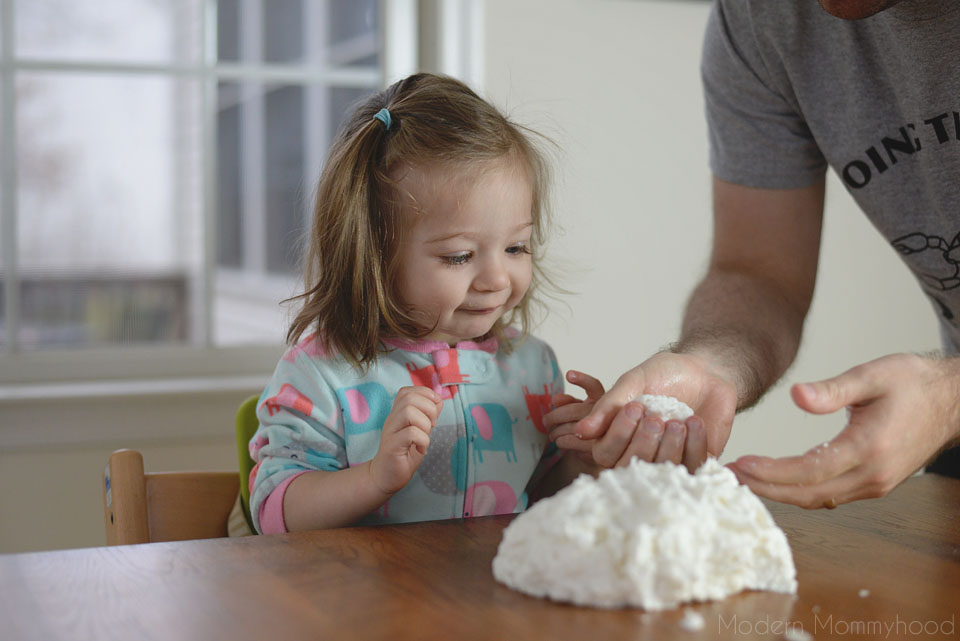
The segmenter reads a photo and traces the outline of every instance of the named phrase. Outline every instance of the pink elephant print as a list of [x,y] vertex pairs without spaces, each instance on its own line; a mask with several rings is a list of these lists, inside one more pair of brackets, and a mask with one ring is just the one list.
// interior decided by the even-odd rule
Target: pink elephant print
[[523,386],[524,397],[529,413],[528,417],[539,432],[546,434],[548,430],[543,424],[543,416],[552,409],[552,383],[549,387],[545,384],[543,394],[532,394],[527,387]]
[[513,426],[517,419],[512,419],[504,406],[496,403],[470,404],[467,413],[467,432],[473,446],[475,460],[483,463],[483,451],[505,452],[508,461],[518,461],[514,445]]
[[310,416],[313,411],[313,404],[311,400],[302,394],[290,384],[284,384],[281,388],[277,395],[267,399],[265,403],[268,413],[271,416],[282,409],[289,409],[300,413],[306,416]]
[[336,393],[340,403],[346,434],[357,434],[382,429],[384,422],[392,407],[393,399],[382,384],[374,382],[366,382],[352,387],[337,389]]
[[493,480],[480,482],[468,487],[465,494],[464,517],[496,515],[513,513],[517,505],[517,497],[512,487],[506,482]]

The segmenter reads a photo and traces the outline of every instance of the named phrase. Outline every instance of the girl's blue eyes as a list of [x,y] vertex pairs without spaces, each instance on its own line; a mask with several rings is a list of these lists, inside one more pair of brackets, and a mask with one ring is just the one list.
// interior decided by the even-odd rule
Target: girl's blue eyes
[[441,258],[446,264],[451,265],[461,265],[466,263],[473,255],[469,253],[467,253],[448,256],[442,256]]
[[[458,254],[443,256],[439,257],[446,265],[455,266],[466,264],[473,256],[474,252],[464,252]],[[512,245],[506,249],[506,253],[515,256],[532,253],[531,252],[528,244],[524,242]]]

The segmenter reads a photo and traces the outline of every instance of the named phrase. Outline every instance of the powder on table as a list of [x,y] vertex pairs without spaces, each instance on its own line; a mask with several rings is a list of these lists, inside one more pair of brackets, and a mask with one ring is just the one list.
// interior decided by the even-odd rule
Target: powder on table
[[705,621],[702,615],[690,609],[686,609],[683,614],[683,616],[679,623],[681,627],[688,631],[697,631],[703,629],[705,626]]
[[796,593],[796,573],[787,539],[761,501],[726,468],[710,458],[693,476],[683,467],[669,463],[651,464],[635,458],[628,466],[603,471],[596,479],[585,474],[552,497],[541,500],[507,526],[492,566],[495,579],[527,594],[598,607],[636,606],[655,611],[673,607],[685,602],[723,598],[748,588],[788,593]]

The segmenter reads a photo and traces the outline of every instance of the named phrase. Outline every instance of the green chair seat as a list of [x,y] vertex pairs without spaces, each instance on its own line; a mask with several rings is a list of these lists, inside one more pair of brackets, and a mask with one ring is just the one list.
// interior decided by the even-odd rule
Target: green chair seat
[[255,532],[250,512],[249,477],[255,463],[250,458],[248,444],[258,429],[259,423],[256,413],[259,396],[251,396],[240,405],[236,413],[235,424],[240,482],[241,506],[246,520],[252,532]]

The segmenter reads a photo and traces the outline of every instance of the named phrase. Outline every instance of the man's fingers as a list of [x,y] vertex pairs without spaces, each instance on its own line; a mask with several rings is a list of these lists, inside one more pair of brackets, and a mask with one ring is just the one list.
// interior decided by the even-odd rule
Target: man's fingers
[[850,405],[859,404],[876,396],[879,392],[879,382],[867,367],[858,366],[836,377],[817,382],[794,384],[791,389],[791,396],[797,406],[808,412],[818,414],[832,413]]
[[575,370],[568,370],[566,377],[569,382],[582,388],[587,393],[587,398],[594,401],[598,400],[604,395],[605,391],[601,382],[597,379],[585,373]]
[[596,442],[593,448],[593,456],[597,463],[605,467],[612,467],[620,460],[632,439],[640,421],[644,415],[644,406],[639,403],[628,403],[616,415],[613,419],[608,430]]
[[634,399],[643,388],[643,378],[630,371],[620,377],[617,383],[597,401],[589,415],[580,421],[577,426],[577,431],[585,438],[595,438],[603,435],[614,419],[621,411],[627,403]]
[[860,463],[860,456],[855,445],[847,439],[839,437],[830,442],[819,445],[802,455],[776,459],[768,457],[744,456],[730,464],[731,468],[759,481],[772,484],[813,486],[841,475]]
[[668,461],[676,464],[680,464],[682,460],[687,429],[685,423],[675,420],[668,421],[655,458],[654,462],[659,463]]
[[686,420],[687,436],[682,461],[683,465],[692,473],[706,460],[707,454],[707,443],[706,430],[702,421],[699,417],[693,416]]
[[778,484],[757,479],[734,469],[735,473],[742,484],[746,485],[757,495],[780,502],[792,504],[809,509],[826,508],[834,508],[845,503],[866,497],[859,489],[861,485],[862,467],[856,467],[826,481],[813,485]]
[[623,466],[627,464],[635,457],[649,462],[654,460],[658,451],[665,428],[663,421],[655,415],[650,415],[641,420],[637,427],[629,444],[616,465]]

